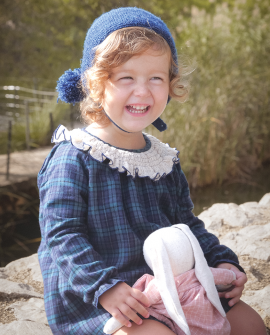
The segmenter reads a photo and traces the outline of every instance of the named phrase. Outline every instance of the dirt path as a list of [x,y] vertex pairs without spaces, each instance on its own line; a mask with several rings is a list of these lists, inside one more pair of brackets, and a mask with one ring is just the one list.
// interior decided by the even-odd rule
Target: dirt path
[[29,151],[25,151],[17,152],[12,153],[10,157],[10,161],[9,180],[6,180],[7,159],[7,155],[0,155],[0,187],[8,185],[19,182],[26,181],[30,178],[37,176],[38,173],[46,157],[49,153],[52,147],[47,147],[45,148],[37,149]]

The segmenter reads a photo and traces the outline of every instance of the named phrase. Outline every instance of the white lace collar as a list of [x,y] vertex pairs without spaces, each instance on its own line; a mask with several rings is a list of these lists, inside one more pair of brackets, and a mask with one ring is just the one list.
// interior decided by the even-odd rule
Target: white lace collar
[[52,143],[59,143],[63,141],[69,141],[77,148],[84,151],[89,151],[89,154],[96,160],[102,162],[107,158],[110,160],[109,165],[111,168],[116,169],[120,172],[127,172],[127,175],[143,177],[149,177],[154,180],[158,180],[172,172],[173,165],[179,162],[178,154],[179,152],[174,148],[169,147],[169,145],[161,142],[156,138],[150,135],[146,134],[151,143],[150,149],[138,153],[124,150],[111,146],[82,129],[75,129],[69,132],[66,127],[60,125],[55,131],[52,138]]

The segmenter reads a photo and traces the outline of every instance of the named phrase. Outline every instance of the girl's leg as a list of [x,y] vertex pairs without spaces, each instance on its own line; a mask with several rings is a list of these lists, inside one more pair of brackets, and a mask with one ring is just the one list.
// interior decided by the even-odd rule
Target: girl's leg
[[267,335],[265,326],[263,321],[257,312],[241,300],[227,313],[227,317],[230,323],[231,327],[231,335]]
[[139,326],[133,323],[132,322],[132,327],[129,328],[124,326],[113,334],[114,335],[175,335],[175,333],[171,331],[168,327],[161,323],[157,321],[151,320],[143,320],[143,324]]
[[[266,329],[262,319],[256,311],[242,301],[240,301],[227,313],[227,317],[230,323],[231,327],[231,335],[267,335]],[[139,326],[133,323],[132,328],[123,327],[119,330],[112,335],[176,335],[170,329],[161,323],[157,321],[151,320],[144,320],[142,325]]]

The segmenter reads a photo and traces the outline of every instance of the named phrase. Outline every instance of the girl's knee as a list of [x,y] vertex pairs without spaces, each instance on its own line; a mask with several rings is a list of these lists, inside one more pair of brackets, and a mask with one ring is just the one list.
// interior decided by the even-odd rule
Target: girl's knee
[[258,313],[252,308],[248,305],[242,301],[240,301],[227,313],[227,317],[230,323],[231,327],[231,335],[267,335],[266,328],[262,319]]

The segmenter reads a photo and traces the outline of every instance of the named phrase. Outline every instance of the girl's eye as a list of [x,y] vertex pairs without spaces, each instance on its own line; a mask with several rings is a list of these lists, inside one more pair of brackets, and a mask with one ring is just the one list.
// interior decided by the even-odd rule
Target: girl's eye
[[123,80],[125,80],[134,79],[132,77],[123,77],[119,79]]
[[161,80],[162,82],[162,78],[158,77],[153,77],[150,79],[155,80]]

